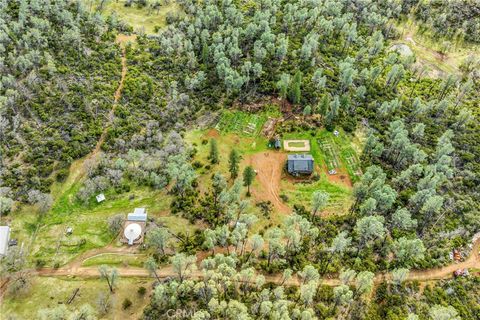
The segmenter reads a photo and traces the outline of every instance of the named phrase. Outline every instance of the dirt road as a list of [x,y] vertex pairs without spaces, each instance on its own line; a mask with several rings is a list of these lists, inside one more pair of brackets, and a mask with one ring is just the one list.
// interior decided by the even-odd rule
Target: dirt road
[[252,187],[252,193],[255,198],[265,201],[271,201],[271,202],[279,212],[286,214],[290,213],[291,209],[279,198],[281,177],[286,159],[286,154],[277,152],[268,151],[266,152],[258,153],[251,156],[247,160],[250,165],[257,171],[256,179],[260,185],[260,187]]
[[128,38],[122,37],[118,37],[117,41],[120,45],[122,49],[121,64],[122,65],[121,78],[118,86],[114,94],[114,99],[112,107],[109,112],[107,118],[107,122],[97,143],[95,147],[91,153],[87,157],[88,160],[96,156],[104,142],[108,131],[114,120],[114,114],[121,96],[127,72],[127,63],[126,56],[125,41],[128,41]]
[[[452,278],[454,270],[466,268],[480,268],[480,237],[474,244],[471,254],[465,261],[448,265],[440,268],[429,269],[425,270],[411,271],[406,281],[418,280],[419,282]],[[99,255],[100,250],[94,250],[83,255],[82,259],[75,260],[64,267],[57,269],[45,268],[35,272],[38,276],[67,276],[90,277],[99,277],[98,267],[81,267],[81,263],[83,258],[92,256],[92,252]],[[125,277],[150,277],[148,271],[142,268],[128,267],[118,267],[117,269],[120,276]],[[158,275],[162,278],[177,276],[170,264],[158,270]],[[321,284],[332,286],[338,286],[342,282],[337,278],[325,277],[321,279]],[[264,275],[267,282],[277,284],[281,284],[283,280],[281,274],[275,274],[273,275]],[[390,273],[378,273],[373,280],[377,283],[391,279]],[[291,285],[301,285],[301,280],[297,277],[293,277],[284,284]],[[202,279],[204,276],[203,272],[197,270],[190,275],[194,279]],[[116,250],[108,252],[100,252],[103,253],[111,253],[120,251],[122,248],[115,248]]]

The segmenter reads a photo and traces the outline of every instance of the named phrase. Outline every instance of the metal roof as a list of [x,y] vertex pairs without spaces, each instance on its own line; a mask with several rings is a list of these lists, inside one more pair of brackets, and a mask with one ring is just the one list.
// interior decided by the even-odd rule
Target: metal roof
[[313,165],[314,161],[312,156],[308,154],[295,154],[291,155],[288,155],[287,160],[287,166],[288,172],[293,173],[309,173],[313,172]]
[[146,210],[145,208],[135,208],[133,213],[129,213],[127,217],[127,220],[132,221],[147,221],[147,217]]
[[312,160],[313,162],[313,158],[312,155],[308,154],[289,154],[288,156],[288,160]]
[[10,227],[8,226],[0,226],[0,255],[6,255],[8,247],[8,245],[10,234]]

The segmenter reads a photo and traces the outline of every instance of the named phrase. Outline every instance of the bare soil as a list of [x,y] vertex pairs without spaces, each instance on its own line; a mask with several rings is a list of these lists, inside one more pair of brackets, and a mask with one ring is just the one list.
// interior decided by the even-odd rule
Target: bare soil
[[219,132],[215,129],[211,129],[207,132],[206,136],[209,138],[216,138],[220,137],[220,136]]
[[327,179],[331,182],[339,184],[342,184],[351,188],[353,187],[353,184],[348,173],[341,169],[337,168],[337,173],[332,175],[328,173],[328,170],[326,166],[325,167],[324,165],[323,170],[327,176]]
[[281,178],[286,159],[286,154],[278,152],[267,151],[250,156],[247,161],[257,172],[256,179],[260,186],[260,187],[254,186],[251,191],[253,197],[259,200],[270,201],[280,213],[288,214],[291,210],[280,198],[280,186]]

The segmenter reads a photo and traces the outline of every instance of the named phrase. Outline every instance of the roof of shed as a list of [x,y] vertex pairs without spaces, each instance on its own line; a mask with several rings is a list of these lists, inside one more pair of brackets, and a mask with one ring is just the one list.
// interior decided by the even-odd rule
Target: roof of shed
[[10,232],[10,227],[8,226],[0,226],[0,255],[5,255],[7,251],[9,238]]

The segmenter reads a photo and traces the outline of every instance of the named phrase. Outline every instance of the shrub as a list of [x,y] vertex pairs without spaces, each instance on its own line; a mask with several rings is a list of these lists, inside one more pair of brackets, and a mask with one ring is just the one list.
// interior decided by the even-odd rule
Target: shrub
[[46,262],[42,259],[36,259],[35,264],[36,268],[39,269],[45,266]]
[[203,167],[203,164],[199,161],[194,161],[192,165],[194,169],[198,169]]
[[65,168],[57,171],[56,178],[57,182],[64,182],[68,176],[69,172],[70,171],[66,168]]
[[144,296],[146,293],[146,288],[142,286],[140,286],[137,291],[137,292],[140,296]]
[[130,300],[127,298],[125,298],[122,303],[122,307],[124,311],[125,310],[129,308],[132,304],[131,300]]

